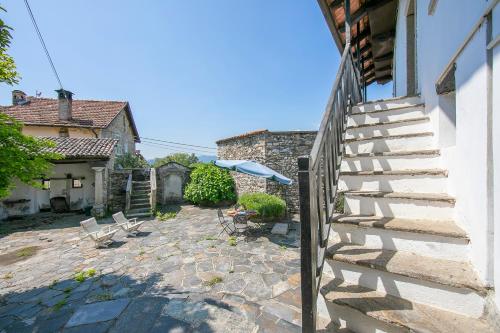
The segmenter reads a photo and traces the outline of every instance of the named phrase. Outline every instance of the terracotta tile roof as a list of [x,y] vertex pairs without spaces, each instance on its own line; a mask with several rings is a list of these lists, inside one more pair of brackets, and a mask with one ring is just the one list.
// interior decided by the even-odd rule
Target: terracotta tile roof
[[59,126],[97,128],[106,128],[118,114],[122,110],[129,104],[127,102],[119,101],[107,101],[75,100],[72,101],[72,120],[66,121],[59,120],[58,113],[58,99],[38,98],[31,97],[27,97],[28,103],[22,105],[0,106],[0,111],[22,122],[27,125],[36,125]]
[[262,134],[270,132],[266,129],[262,129],[258,130],[252,131],[235,136],[230,137],[221,139],[217,141],[216,140],[216,144],[224,143],[225,142],[234,140],[238,139],[252,136]]
[[48,149],[49,151],[61,154],[65,156],[65,159],[109,159],[118,140],[103,138],[89,138],[67,137],[41,137],[39,138],[49,139],[57,144],[55,148]]

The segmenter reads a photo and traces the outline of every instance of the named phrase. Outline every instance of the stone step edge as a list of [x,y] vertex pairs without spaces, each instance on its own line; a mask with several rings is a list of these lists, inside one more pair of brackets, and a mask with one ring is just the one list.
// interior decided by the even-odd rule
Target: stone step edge
[[397,101],[407,99],[415,98],[419,98],[422,96],[419,94],[415,94],[417,95],[401,96],[391,97],[383,99],[373,100],[361,102],[358,103],[354,106],[361,106],[365,105],[374,104],[385,102]]
[[397,135],[380,135],[362,138],[345,139],[345,143],[347,144],[355,142],[366,141],[378,140],[385,139],[401,139],[406,138],[423,137],[432,136],[435,134],[432,132],[422,132],[418,133],[401,134]]
[[437,149],[430,149],[429,150],[425,150],[403,151],[394,151],[367,153],[348,154],[344,154],[344,158],[352,158],[377,157],[388,157],[411,156],[440,156],[440,151]]
[[448,177],[448,171],[443,169],[404,169],[402,170],[382,170],[360,171],[341,171],[340,175],[343,176],[427,176],[439,176]]
[[392,192],[374,191],[341,191],[346,196],[356,196],[376,198],[393,199],[411,200],[430,201],[445,202],[454,205],[456,200],[452,197],[446,194],[418,193]]
[[[417,280],[433,283],[447,287],[470,290],[475,292],[482,296],[487,294],[488,288],[480,283],[479,279],[467,262],[460,262],[423,256],[413,253],[402,251],[396,251],[381,249],[370,248],[365,246],[349,243],[338,242],[331,245],[327,250],[325,256],[328,260],[335,261],[379,271],[410,278]],[[349,255],[337,254],[336,252],[344,247],[355,248],[366,253],[379,253],[376,259],[358,259],[350,258]],[[436,270],[432,270],[430,275],[423,270],[413,266],[409,263],[418,263],[418,266],[427,267],[448,267],[446,274],[436,274]],[[471,270],[467,276],[472,281],[466,281],[450,274],[450,269],[461,272]],[[397,264],[389,265],[391,260],[396,260]],[[388,261],[384,265],[384,260]],[[381,255],[386,257],[385,259]]]
[[[333,224],[351,226],[355,228],[369,229],[373,228],[393,231],[432,235],[458,239],[469,242],[469,238],[466,232],[456,225],[454,221],[436,221],[413,219],[393,218],[373,216],[363,215],[338,214],[331,219],[330,223]],[[441,226],[446,223],[450,230],[444,230],[441,228],[437,228],[434,226]]]
[[[385,323],[391,325],[406,329],[410,332],[420,333],[429,332],[429,328],[436,329],[436,325],[431,323],[438,323],[437,326],[442,328],[441,332],[449,332],[450,326],[454,326],[453,332],[493,332],[484,321],[448,311],[439,308],[410,301],[380,292],[361,286],[348,283],[340,279],[324,278],[320,292],[323,296],[326,302],[351,309],[361,314]],[[351,290],[350,294],[357,293],[364,296],[358,297],[347,298],[342,294],[335,297],[332,293],[343,293],[342,290]],[[373,310],[368,307],[371,300],[378,308]],[[456,331],[456,327],[464,329],[461,331]],[[428,318],[430,313],[436,318]],[[423,326],[417,324],[419,320]],[[395,307],[399,304],[399,309]]]
[[[405,109],[414,108],[422,108],[426,105],[423,103],[419,103],[417,104],[413,104],[405,106],[377,110],[352,112],[350,116],[360,115],[377,113],[386,112],[397,111]],[[363,105],[359,105],[356,107],[360,107]]]
[[393,125],[397,125],[398,124],[403,125],[407,123],[422,122],[426,122],[430,121],[430,117],[424,116],[426,117],[421,117],[405,119],[392,121],[384,121],[375,123],[371,123],[356,125],[349,126],[348,125],[347,130],[354,130],[364,128],[379,126]]

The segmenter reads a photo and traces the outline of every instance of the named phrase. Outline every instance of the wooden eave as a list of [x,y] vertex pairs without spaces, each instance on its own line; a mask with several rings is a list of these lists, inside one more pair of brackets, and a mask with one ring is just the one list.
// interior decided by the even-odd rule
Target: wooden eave
[[[365,70],[363,76],[367,84],[375,82],[382,84],[392,80],[392,70],[394,43],[396,22],[397,0],[350,0],[351,34],[351,50],[357,62],[357,47],[359,44],[360,52],[360,61]],[[321,8],[339,51],[342,52],[345,45],[345,13],[344,4],[345,0],[317,0]]]

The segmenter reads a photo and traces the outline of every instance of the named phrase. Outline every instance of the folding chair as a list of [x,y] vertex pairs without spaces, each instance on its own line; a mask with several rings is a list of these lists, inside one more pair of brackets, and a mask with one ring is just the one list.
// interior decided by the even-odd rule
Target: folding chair
[[217,212],[218,214],[219,223],[221,224],[222,228],[221,232],[219,233],[218,238],[224,232],[225,232],[230,236],[236,231],[234,227],[232,227],[230,222],[226,220],[221,209],[219,208]]

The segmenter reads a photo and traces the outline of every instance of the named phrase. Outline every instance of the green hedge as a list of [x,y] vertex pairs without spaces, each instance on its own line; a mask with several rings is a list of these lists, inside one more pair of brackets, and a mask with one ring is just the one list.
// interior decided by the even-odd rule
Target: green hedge
[[212,164],[204,164],[200,163],[194,165],[194,169],[191,173],[190,178],[191,178],[185,189],[184,198],[189,201],[195,204],[210,205],[215,205],[222,202],[234,202],[236,198],[234,181],[228,171],[217,167]]
[[238,204],[242,205],[245,209],[250,210],[256,211],[259,215],[258,217],[264,219],[280,218],[284,217],[286,209],[286,205],[285,201],[276,196],[264,193],[246,193],[241,196],[238,200]]

